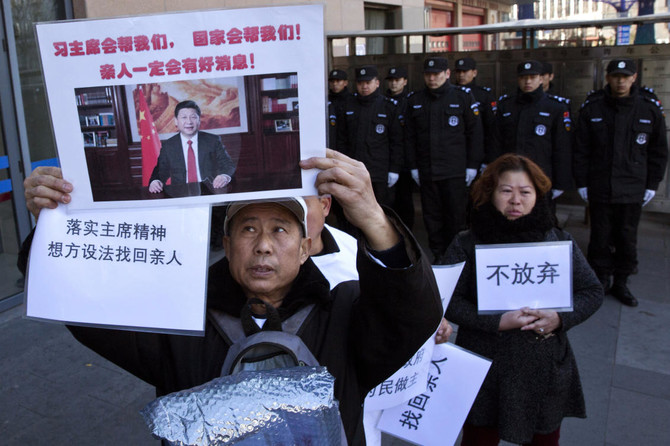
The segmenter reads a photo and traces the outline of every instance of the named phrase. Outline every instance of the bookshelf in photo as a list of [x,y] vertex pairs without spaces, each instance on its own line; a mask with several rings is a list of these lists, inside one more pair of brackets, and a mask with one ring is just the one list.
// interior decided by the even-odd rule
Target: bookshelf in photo
[[75,89],[75,98],[77,106],[80,126],[85,147],[116,147],[118,142],[117,135],[117,124],[114,111],[115,107],[114,97],[112,87],[91,87]]
[[268,134],[291,132],[299,132],[299,126],[298,73],[283,73],[260,76],[260,95],[263,133]]

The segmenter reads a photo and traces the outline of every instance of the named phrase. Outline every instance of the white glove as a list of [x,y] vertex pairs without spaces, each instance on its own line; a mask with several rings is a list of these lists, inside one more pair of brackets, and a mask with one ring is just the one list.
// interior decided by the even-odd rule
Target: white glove
[[418,169],[412,169],[411,171],[411,175],[417,186],[420,186],[419,172]]
[[482,163],[479,170],[480,174],[483,173],[487,166],[487,164]]
[[564,191],[562,190],[552,189],[552,200],[554,200],[558,197],[563,194]]
[[390,172],[388,174],[388,178],[387,183],[389,188],[393,187],[395,185],[399,178],[399,174],[398,173]]
[[583,188],[578,188],[578,192],[580,196],[584,201],[588,202],[588,194],[587,187],[581,187]]
[[651,190],[647,189],[644,194],[643,202],[642,206],[644,206],[648,204],[654,197],[656,193],[655,190]]
[[470,185],[475,178],[478,170],[474,169],[466,168],[466,172],[465,176],[466,186],[470,186]]

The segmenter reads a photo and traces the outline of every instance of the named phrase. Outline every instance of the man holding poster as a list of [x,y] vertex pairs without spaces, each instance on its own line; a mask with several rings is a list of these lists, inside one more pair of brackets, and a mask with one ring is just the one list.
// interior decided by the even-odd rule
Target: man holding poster
[[[554,227],[546,196],[551,190],[551,182],[538,166],[527,158],[514,154],[505,154],[489,165],[472,187],[473,206],[470,230],[457,235],[447,251],[446,258],[448,264],[466,261],[446,314],[447,319],[459,325],[457,345],[492,360],[492,366],[474,403],[463,429],[462,446],[478,446],[497,445],[500,439],[517,444],[548,445],[557,446],[562,418],[567,417],[586,417],[585,404],[575,358],[566,335],[567,330],[584,321],[594,313],[602,303],[603,295],[600,283],[570,235]],[[560,240],[572,241],[572,277],[573,311],[560,311],[524,307],[496,314],[483,314],[478,311],[479,283],[475,271],[481,267],[475,257],[475,246],[483,245],[555,242]]]
[[223,146],[219,137],[215,135],[199,131],[201,110],[194,101],[189,100],[178,103],[175,108],[174,121],[179,133],[163,142],[157,164],[152,174],[148,190],[153,193],[160,193],[169,178],[172,185],[197,182],[211,180],[213,188],[221,188],[229,184],[235,170],[233,162]]
[[[239,318],[243,308],[249,307],[261,319],[264,313],[248,300],[258,298],[272,315],[275,309],[282,321],[311,303],[316,306],[312,316],[304,323],[300,337],[318,360],[335,378],[335,397],[340,401],[340,412],[349,444],[359,444],[363,438],[361,407],[365,393],[407,362],[439,324],[441,313],[439,296],[429,262],[411,233],[395,217],[386,215],[375,199],[369,175],[362,164],[334,151],[327,151],[327,158],[311,158],[300,163],[304,169],[322,169],[317,176],[316,186],[320,194],[332,194],[342,205],[351,223],[359,228],[363,236],[358,251],[359,282],[344,282],[331,291],[327,281],[308,257],[311,241],[304,229],[307,225],[305,212],[282,200],[264,200],[236,206],[236,212],[228,211],[225,237],[226,265],[209,274],[212,282],[208,291],[208,307]],[[204,337],[155,334],[81,327],[68,327],[77,339],[108,359],[155,386],[159,395],[194,387],[218,377],[229,347],[208,318]],[[36,189],[29,187],[31,200],[46,205],[69,200],[63,180],[52,177],[36,181]]]

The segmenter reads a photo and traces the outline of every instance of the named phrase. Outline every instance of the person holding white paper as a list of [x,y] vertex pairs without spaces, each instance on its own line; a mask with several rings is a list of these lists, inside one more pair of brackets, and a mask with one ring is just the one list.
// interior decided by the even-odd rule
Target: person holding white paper
[[[446,259],[449,264],[467,261],[446,313],[448,319],[460,326],[455,344],[492,360],[492,366],[464,425],[462,446],[478,446],[497,445],[501,439],[512,443],[538,445],[557,445],[563,417],[586,417],[585,405],[575,358],[566,335],[567,330],[587,319],[600,307],[603,297],[601,285],[580,250],[569,234],[553,226],[553,219],[545,195],[551,191],[551,182],[538,166],[527,158],[514,154],[505,154],[489,165],[472,188],[473,208],[470,229],[458,235],[447,250]],[[572,240],[573,312],[561,312],[524,308],[499,314],[478,314],[475,256],[475,245],[553,241]]]
[[[368,391],[407,362],[438,326],[441,315],[440,298],[429,261],[412,235],[394,215],[385,213],[375,200],[369,176],[363,164],[329,149],[326,158],[311,158],[300,163],[302,168],[323,170],[317,176],[316,187],[320,194],[330,194],[341,203],[349,220],[361,230],[357,262],[360,282],[344,282],[331,291],[329,284],[309,258],[310,244],[304,207],[298,211],[297,200],[267,200],[235,206],[235,212],[228,211],[225,237],[226,265],[210,271],[210,277],[219,274],[217,284],[208,290],[208,307],[239,318],[243,308],[248,308],[261,319],[264,312],[249,299],[261,299],[263,308],[284,320],[306,306],[315,304],[314,311],[301,328],[300,337],[317,359],[335,378],[335,396],[340,403],[341,416],[349,444],[363,444],[362,403]],[[204,337],[171,335],[68,326],[77,339],[103,356],[156,387],[158,396],[193,387],[218,377],[229,346],[208,317]],[[42,204],[47,207],[67,200],[62,178],[28,180],[31,198],[46,196]],[[30,184],[33,180],[53,186],[49,193]]]

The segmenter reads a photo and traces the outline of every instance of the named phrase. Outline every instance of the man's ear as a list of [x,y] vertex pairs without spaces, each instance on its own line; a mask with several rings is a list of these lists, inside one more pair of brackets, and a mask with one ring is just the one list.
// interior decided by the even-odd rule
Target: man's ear
[[222,241],[224,252],[226,255],[227,257],[230,252],[230,236],[226,235],[224,235]]
[[301,241],[300,254],[300,265],[304,264],[309,257],[310,249],[311,251],[312,239],[309,237],[303,237]]
[[329,195],[325,195],[327,196],[323,196],[319,197],[319,200],[322,207],[323,213],[324,218],[328,216],[329,215],[332,204],[332,197]]

